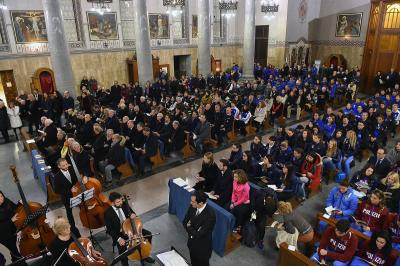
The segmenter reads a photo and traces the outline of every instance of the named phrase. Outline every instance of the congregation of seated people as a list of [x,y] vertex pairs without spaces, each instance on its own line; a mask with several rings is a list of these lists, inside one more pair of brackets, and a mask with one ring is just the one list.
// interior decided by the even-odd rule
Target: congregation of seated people
[[[36,144],[52,165],[61,157],[72,160],[82,174],[88,176],[95,172],[109,185],[113,179],[113,171],[132,158],[131,165],[139,175],[144,175],[147,167],[152,164],[150,158],[158,154],[163,158],[179,153],[185,145],[190,145],[204,160],[196,179],[195,189],[209,192],[218,204],[236,217],[235,233],[240,234],[250,219],[254,217],[257,230],[257,247],[264,249],[264,238],[268,217],[275,221],[270,225],[277,230],[276,247],[285,242],[296,247],[299,242],[311,242],[317,234],[321,238],[317,253],[311,257],[318,262],[334,261],[338,265],[359,265],[363,259],[378,265],[393,265],[392,247],[400,251],[399,191],[400,141],[392,148],[387,143],[396,136],[400,118],[400,99],[399,86],[382,88],[372,97],[362,100],[356,96],[361,77],[358,69],[346,70],[341,67],[285,66],[281,69],[256,65],[255,70],[256,81],[238,84],[239,73],[192,77],[161,79],[142,87],[138,84],[120,85],[116,81],[111,88],[89,86],[88,80],[82,80],[81,93],[75,106],[75,101],[67,92],[50,96],[20,95],[17,104],[28,114],[25,118],[33,135],[33,125],[39,136]],[[326,205],[334,209],[330,216],[337,223],[335,228],[321,222],[315,230],[294,207],[320,191],[322,184],[335,181],[339,184],[330,192]],[[214,161],[210,139],[221,145],[231,145],[230,157]],[[248,150],[244,149],[240,140],[232,141],[231,132],[247,136],[249,125],[256,130]],[[291,128],[282,122],[295,116],[298,121],[304,111],[311,114],[311,119]],[[350,233],[350,228],[365,234],[370,240],[357,249],[358,239]],[[352,166],[365,160],[361,171],[351,174]],[[376,257],[370,258],[371,248],[385,264],[376,263]],[[272,127],[274,131],[272,135],[262,136],[263,129]],[[84,167],[90,159],[94,161],[92,168]],[[334,110],[345,101],[345,107]]]

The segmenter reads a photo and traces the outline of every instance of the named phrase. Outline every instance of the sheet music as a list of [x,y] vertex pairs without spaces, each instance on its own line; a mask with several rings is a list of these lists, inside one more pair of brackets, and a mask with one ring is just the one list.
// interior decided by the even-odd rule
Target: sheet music
[[207,196],[211,199],[217,200],[217,198],[215,196],[208,192],[205,192]]
[[355,190],[353,190],[354,195],[358,198],[362,198],[366,196],[366,194],[362,192]]
[[171,250],[157,255],[158,259],[166,266],[188,266],[188,265],[185,261],[175,250]]
[[34,139],[30,139],[25,141],[27,142],[25,143],[30,144],[35,143],[35,140]]
[[179,177],[180,178],[177,178],[173,179],[173,182],[177,185],[181,187],[183,187],[187,185],[188,185],[183,179]]
[[332,215],[332,211],[337,210],[337,209],[332,206],[330,206],[326,208],[325,209],[326,212],[329,216]]

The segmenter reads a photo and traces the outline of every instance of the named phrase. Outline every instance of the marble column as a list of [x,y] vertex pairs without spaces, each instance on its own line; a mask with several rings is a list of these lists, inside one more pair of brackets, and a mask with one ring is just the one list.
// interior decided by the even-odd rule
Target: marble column
[[243,74],[242,78],[247,79],[254,79],[254,67],[255,45],[255,0],[245,0],[245,14],[244,29],[243,52]]
[[210,45],[211,47],[210,38],[210,11],[209,0],[198,0],[198,59],[198,68],[199,74],[206,76],[211,73],[211,50]]
[[133,0],[134,8],[135,30],[137,64],[138,68],[139,82],[143,85],[148,81],[153,81],[153,71],[151,50],[150,37],[148,16],[146,0]]
[[64,23],[61,10],[60,0],[42,0],[45,18],[51,61],[55,77],[55,81],[57,89],[61,94],[65,91],[69,91],[71,96],[76,98],[76,94],[75,83],[70,56],[68,43],[65,34],[64,27]]

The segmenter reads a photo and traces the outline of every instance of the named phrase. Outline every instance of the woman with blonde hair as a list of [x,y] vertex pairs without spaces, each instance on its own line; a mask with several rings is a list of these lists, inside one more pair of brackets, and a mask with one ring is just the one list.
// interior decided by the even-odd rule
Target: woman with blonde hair
[[254,124],[258,132],[262,126],[267,114],[267,109],[266,104],[264,101],[260,101],[257,106],[255,110],[254,117]]
[[278,204],[277,211],[273,217],[275,221],[271,226],[277,229],[276,245],[279,249],[280,244],[284,242],[297,248],[297,242],[301,242],[305,243],[309,242],[313,239],[314,233],[312,226],[303,218],[300,214],[293,212],[292,206],[290,202],[279,201]]
[[337,141],[334,139],[330,139],[327,146],[326,156],[323,157],[323,172],[324,172],[323,176],[326,176],[325,182],[326,181],[327,185],[331,177],[332,179],[335,174],[336,167],[341,161],[341,153],[340,149],[338,149],[337,145]]
[[388,174],[387,177],[383,178],[378,186],[379,189],[384,193],[386,201],[386,205],[388,209],[392,212],[396,213],[399,209],[400,193],[400,186],[399,175],[398,173],[393,171]]
[[354,154],[357,154],[358,147],[357,136],[355,132],[356,131],[350,130],[346,132],[346,136],[343,143],[342,152],[342,164],[344,164],[344,171],[346,175],[346,178],[350,178],[350,165],[351,163],[354,159]]
[[212,152],[207,152],[203,155],[203,159],[202,166],[201,170],[196,177],[196,184],[193,188],[197,190],[202,190],[206,192],[209,192],[213,190],[216,180],[220,173],[219,169],[217,165],[214,161],[213,154]]

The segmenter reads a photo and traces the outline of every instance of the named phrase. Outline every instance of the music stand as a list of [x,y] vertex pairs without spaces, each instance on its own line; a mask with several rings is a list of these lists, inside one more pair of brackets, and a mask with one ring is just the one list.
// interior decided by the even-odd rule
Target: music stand
[[[80,205],[81,204],[83,205],[86,211],[86,217],[89,222],[89,220],[87,214],[87,207],[86,202],[94,197],[94,188],[92,188],[90,189],[85,191],[75,197],[71,198],[70,199],[70,207],[72,208]],[[89,224],[89,230],[90,238],[93,244],[93,245],[97,245],[102,251],[104,250],[94,236]]]

